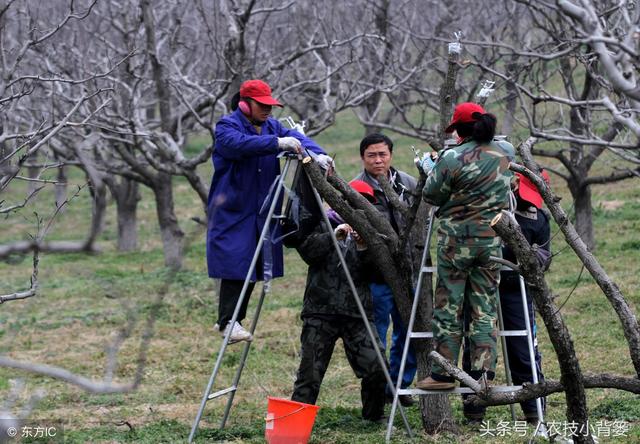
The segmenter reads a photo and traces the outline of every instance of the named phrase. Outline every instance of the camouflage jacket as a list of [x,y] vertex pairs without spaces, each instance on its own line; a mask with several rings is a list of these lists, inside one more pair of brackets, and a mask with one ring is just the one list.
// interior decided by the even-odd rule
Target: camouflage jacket
[[[323,315],[339,315],[361,318],[352,294],[350,287],[329,233],[325,229],[323,224],[319,224],[317,228],[301,243],[296,247],[303,260],[309,265],[301,317]],[[368,318],[373,319],[372,299],[369,288],[369,284],[374,265],[369,259],[367,251],[357,251],[354,240],[348,239],[339,243],[353,281]]]
[[498,245],[499,239],[490,225],[491,220],[502,210],[508,208],[508,196],[512,174],[508,167],[515,153],[512,145],[505,141],[480,144],[468,138],[461,143],[443,151],[427,179],[423,192],[423,197],[426,202],[439,207],[437,214],[441,222],[438,231],[439,244],[471,244],[478,243]]

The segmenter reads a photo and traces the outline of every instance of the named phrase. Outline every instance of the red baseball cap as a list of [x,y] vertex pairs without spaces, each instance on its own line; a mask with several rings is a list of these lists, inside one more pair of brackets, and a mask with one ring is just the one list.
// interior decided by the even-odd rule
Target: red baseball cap
[[478,104],[470,102],[465,102],[460,104],[455,107],[452,119],[449,125],[445,130],[445,133],[451,133],[455,130],[454,126],[458,123],[471,123],[479,119],[473,117],[475,113],[485,114],[486,112],[482,106]]
[[241,98],[250,98],[261,104],[284,107],[283,105],[271,96],[272,92],[270,87],[266,82],[255,79],[244,81],[242,84],[239,91]]
[[361,180],[353,180],[348,184],[356,191],[363,195],[368,200],[372,203],[376,203],[376,200],[372,186],[366,182]]
[[[536,186],[525,176],[520,173],[516,173],[516,177],[519,177],[519,182],[518,193],[520,198],[534,205],[538,208],[541,208],[542,206],[543,199],[538,190]],[[550,179],[549,174],[545,170],[541,170],[541,174],[545,182],[549,185]]]

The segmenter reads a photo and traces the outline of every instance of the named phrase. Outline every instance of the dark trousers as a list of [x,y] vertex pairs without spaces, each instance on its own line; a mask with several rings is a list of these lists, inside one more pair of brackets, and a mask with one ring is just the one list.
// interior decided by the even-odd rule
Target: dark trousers
[[384,413],[386,381],[383,370],[377,358],[375,347],[381,346],[372,342],[361,319],[342,316],[325,316],[321,317],[304,317],[301,338],[301,360],[294,386],[292,400],[312,404],[316,402],[322,381],[332,356],[335,344],[338,339],[342,339],[347,358],[355,374],[361,380],[362,418],[370,420],[376,420],[382,417]]
[[[523,336],[513,336],[505,338],[511,376],[514,385],[521,385],[526,382],[533,382],[527,338]],[[525,318],[523,310],[520,291],[519,287],[500,285],[500,300],[504,325],[504,330],[526,330]],[[534,308],[531,299],[527,295],[527,302],[529,314],[530,327],[534,335],[534,353],[537,375],[540,382],[544,381],[541,365],[541,357],[537,345],[535,318]],[[537,417],[537,411],[535,399],[519,403],[526,417]],[[464,405],[464,414],[469,417],[476,417],[484,415],[485,407],[472,407]],[[463,369],[468,372],[469,366],[466,343],[463,355]],[[543,411],[545,411],[545,398],[541,398]],[[473,377],[480,377],[469,373]]]
[[[236,306],[238,302],[244,281],[240,280],[230,280],[222,279],[220,285],[219,296],[218,319],[217,323],[219,326],[221,332],[231,320]],[[247,308],[251,294],[255,285],[255,282],[250,282],[238,315],[237,321],[240,322],[246,317]]]

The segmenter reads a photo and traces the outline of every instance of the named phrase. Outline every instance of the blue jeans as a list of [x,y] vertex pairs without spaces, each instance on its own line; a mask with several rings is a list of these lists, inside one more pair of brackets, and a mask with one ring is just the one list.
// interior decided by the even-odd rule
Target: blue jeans
[[[384,348],[386,349],[386,341],[388,328],[391,320],[393,322],[392,341],[389,360],[390,366],[390,375],[394,385],[398,378],[404,345],[407,331],[402,321],[394,301],[392,292],[389,286],[385,284],[370,283],[370,288],[372,296],[374,312],[374,320],[377,332]],[[406,388],[410,386],[415,376],[417,368],[416,357],[411,346],[408,353],[402,381],[401,388]]]

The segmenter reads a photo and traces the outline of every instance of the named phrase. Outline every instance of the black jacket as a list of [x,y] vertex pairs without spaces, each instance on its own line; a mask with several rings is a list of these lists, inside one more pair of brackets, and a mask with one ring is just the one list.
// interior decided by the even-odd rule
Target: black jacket
[[[300,244],[296,248],[303,260],[309,265],[301,317],[323,315],[340,315],[361,318],[352,294],[350,287],[329,233],[324,228],[324,224],[318,224],[315,230]],[[368,284],[373,270],[373,265],[369,259],[367,251],[357,251],[354,241],[350,239],[339,243],[358,294],[369,319],[373,319],[372,300]]]
[[[542,251],[538,254],[540,263],[544,269],[548,268],[551,259],[550,252],[550,227],[549,218],[544,211],[532,206],[524,211],[515,211],[515,218],[519,225],[524,236],[530,245],[537,244]],[[519,279],[517,273],[508,271],[501,272],[500,292],[511,291],[515,291],[519,292]],[[516,259],[512,250],[504,245],[502,251],[503,258],[516,264]]]

